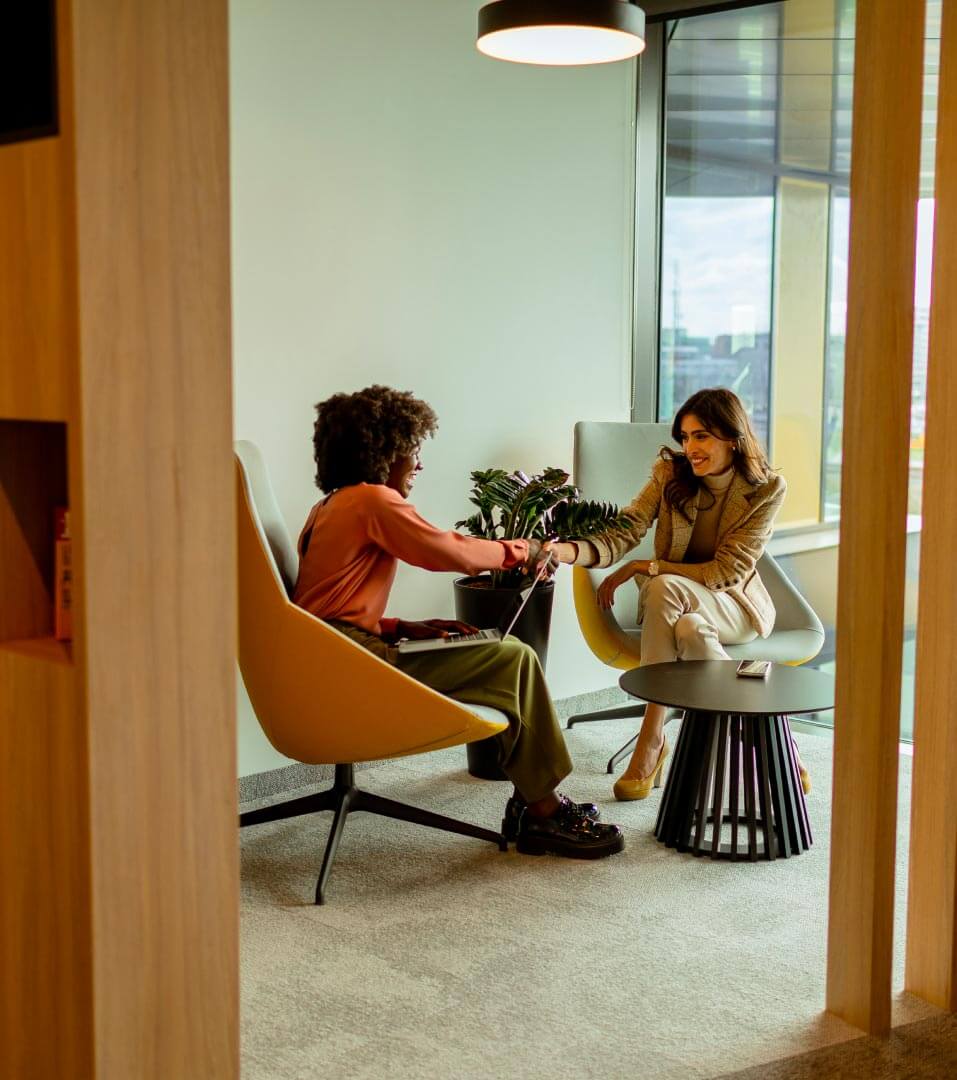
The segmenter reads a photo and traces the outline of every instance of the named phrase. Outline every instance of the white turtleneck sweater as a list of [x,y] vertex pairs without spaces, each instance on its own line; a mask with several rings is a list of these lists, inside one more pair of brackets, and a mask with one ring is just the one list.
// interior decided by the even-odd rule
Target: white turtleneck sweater
[[735,473],[733,467],[729,467],[725,472],[714,476],[702,476],[702,488],[698,496],[699,506],[692,534],[683,562],[688,563],[701,563],[713,560],[717,546],[718,526],[728,492]]

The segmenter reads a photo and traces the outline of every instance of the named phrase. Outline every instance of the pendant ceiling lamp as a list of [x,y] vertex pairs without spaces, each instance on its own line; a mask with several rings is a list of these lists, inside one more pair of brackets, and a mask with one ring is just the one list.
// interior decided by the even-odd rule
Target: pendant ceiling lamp
[[643,11],[629,0],[498,0],[482,7],[479,12],[477,48],[492,58],[521,63],[561,66],[606,63],[634,57],[644,49],[645,16]]

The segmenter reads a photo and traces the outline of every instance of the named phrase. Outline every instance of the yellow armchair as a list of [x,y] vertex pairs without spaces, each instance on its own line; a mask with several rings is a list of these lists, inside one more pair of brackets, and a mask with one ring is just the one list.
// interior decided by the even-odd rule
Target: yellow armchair
[[506,850],[502,834],[372,794],[356,787],[354,765],[358,762],[406,756],[486,738],[507,728],[506,718],[495,710],[461,705],[412,679],[290,601],[299,561],[275,500],[262,457],[252,442],[236,443],[239,604],[239,665],[250,700],[268,740],[280,753],[303,763],[336,765],[332,788],[240,815],[240,827],[329,809],[335,813],[316,887],[315,903],[321,903],[347,814],[360,810],[491,841]]

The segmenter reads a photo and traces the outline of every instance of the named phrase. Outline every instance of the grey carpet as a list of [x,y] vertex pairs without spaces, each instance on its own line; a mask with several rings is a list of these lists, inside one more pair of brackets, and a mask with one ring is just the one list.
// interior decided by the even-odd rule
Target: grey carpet
[[778,1080],[817,1080],[823,1076],[833,1080],[952,1080],[957,1074],[957,1016],[944,1015],[895,1028],[888,1039],[862,1038],[832,1046],[781,1062],[763,1065],[726,1076],[723,1080]]
[[[614,803],[603,761],[633,730],[633,720],[577,726],[567,739],[577,767],[565,788],[572,797],[597,799],[607,819],[621,822],[629,845],[623,854],[594,864],[500,853],[490,844],[362,814],[349,818],[324,907],[310,903],[330,815],[279,822],[244,831],[242,841],[243,1076],[250,1080],[305,1078],[538,1078],[549,1073],[576,1078],[709,1078],[858,1038],[860,1032],[823,1013],[831,743],[820,736],[798,736],[816,787],[809,803],[816,844],[806,855],[769,864],[718,864],[662,849],[651,834],[660,795],[632,805]],[[496,828],[508,788],[468,777],[462,748],[376,765],[358,777],[368,789]],[[898,865],[905,867],[910,758],[902,758]],[[915,998],[899,993],[895,1002],[896,1024],[938,1015]],[[897,933],[902,936],[906,881],[898,874]],[[900,949],[894,978],[901,983]]]

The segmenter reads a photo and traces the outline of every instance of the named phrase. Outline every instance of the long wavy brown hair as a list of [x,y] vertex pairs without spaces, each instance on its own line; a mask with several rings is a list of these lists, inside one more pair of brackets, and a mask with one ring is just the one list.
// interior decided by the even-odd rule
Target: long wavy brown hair
[[[675,415],[671,431],[673,440],[680,445],[682,420],[689,415],[696,416],[708,432],[717,437],[732,442],[733,466],[750,484],[757,485],[766,482],[772,474],[772,469],[755,433],[743,404],[736,394],[726,388],[709,388],[698,391],[686,400]],[[703,484],[702,480],[694,474],[690,461],[685,453],[663,445],[659,453],[660,458],[673,464],[673,476],[664,487],[664,500],[690,521],[691,516],[686,507],[694,500]]]

